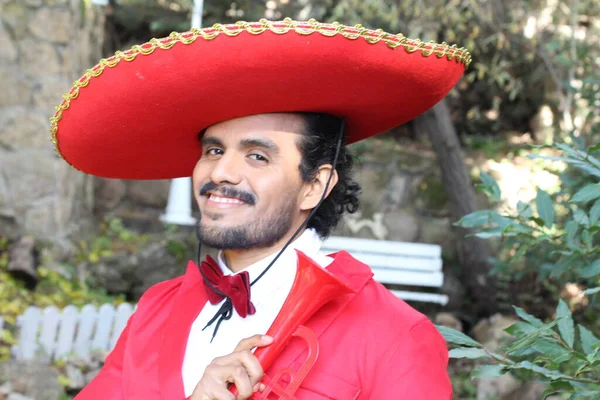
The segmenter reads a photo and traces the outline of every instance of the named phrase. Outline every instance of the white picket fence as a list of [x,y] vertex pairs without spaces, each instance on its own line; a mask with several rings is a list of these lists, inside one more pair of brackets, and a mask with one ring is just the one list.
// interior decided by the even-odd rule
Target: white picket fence
[[[91,352],[98,351],[109,351],[113,349],[135,307],[127,303],[122,303],[116,308],[109,304],[102,305],[99,309],[92,305],[87,305],[80,309],[71,305],[61,310],[53,306],[42,309],[32,306],[17,318],[18,333],[17,344],[12,348],[13,357],[22,360],[38,359],[45,360],[57,360],[72,356],[88,359]],[[4,322],[0,316],[0,331]]]

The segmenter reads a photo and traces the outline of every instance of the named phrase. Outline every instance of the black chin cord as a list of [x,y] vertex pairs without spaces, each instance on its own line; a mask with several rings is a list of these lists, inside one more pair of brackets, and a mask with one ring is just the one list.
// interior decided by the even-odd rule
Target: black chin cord
[[[299,235],[306,227],[311,219],[317,211],[327,196],[328,190],[336,168],[343,140],[345,127],[345,119],[342,119],[337,141],[335,154],[330,173],[320,200],[308,216],[264,270],[250,284],[250,286],[254,285],[257,281],[263,277],[266,273],[275,263],[287,248]],[[205,276],[200,267],[201,249],[201,243],[199,240],[197,252],[197,264],[205,284],[216,293],[225,298],[225,301],[216,313],[202,330],[204,330],[216,321],[216,325],[211,338],[211,343],[215,336],[221,323],[232,318],[233,312],[232,300],[226,296],[211,284]]]

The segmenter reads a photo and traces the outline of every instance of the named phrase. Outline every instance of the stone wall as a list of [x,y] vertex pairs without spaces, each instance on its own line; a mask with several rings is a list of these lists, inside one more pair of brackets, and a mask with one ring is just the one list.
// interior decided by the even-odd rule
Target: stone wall
[[86,228],[90,219],[93,196],[90,178],[73,169],[55,155],[50,140],[49,119],[54,113],[54,107],[61,101],[61,95],[69,90],[72,82],[101,57],[104,18],[100,9],[83,0],[0,0],[0,80],[2,87],[0,94],[0,235],[14,237],[29,233],[43,239],[60,239]]

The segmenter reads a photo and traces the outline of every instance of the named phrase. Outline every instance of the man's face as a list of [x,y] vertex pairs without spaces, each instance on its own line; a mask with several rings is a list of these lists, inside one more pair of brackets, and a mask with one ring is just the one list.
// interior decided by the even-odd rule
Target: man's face
[[299,169],[301,155],[297,146],[304,124],[300,117],[292,114],[264,114],[226,121],[210,127],[201,139],[203,152],[193,171],[194,194],[201,213],[198,229],[199,239],[208,246],[220,249],[241,249],[267,247],[273,245],[298,225],[302,219],[301,202],[307,186],[301,179]]

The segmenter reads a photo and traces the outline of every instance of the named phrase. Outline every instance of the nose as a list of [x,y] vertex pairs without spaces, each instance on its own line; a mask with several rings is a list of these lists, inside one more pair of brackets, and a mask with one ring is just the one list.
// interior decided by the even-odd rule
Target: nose
[[210,179],[217,184],[228,183],[234,185],[241,183],[241,165],[234,152],[229,152],[222,155],[219,160],[216,161],[210,175]]

